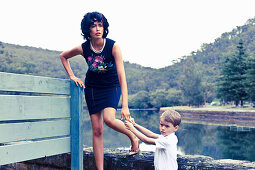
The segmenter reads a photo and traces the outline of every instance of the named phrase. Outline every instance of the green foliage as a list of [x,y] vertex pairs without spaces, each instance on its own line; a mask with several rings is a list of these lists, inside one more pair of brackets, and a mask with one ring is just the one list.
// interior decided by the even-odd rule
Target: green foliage
[[168,92],[162,89],[158,89],[160,90],[156,90],[156,91],[151,93],[151,101],[152,105],[159,108],[160,107],[164,107],[168,106],[168,103],[167,98]]
[[138,92],[143,90],[149,92],[156,91],[154,90],[161,89],[166,89],[166,90],[174,86],[172,82],[176,82],[167,76],[172,76],[172,73],[170,74],[163,69],[154,69],[147,67],[143,67],[140,65],[134,64],[128,63],[130,62],[125,62],[125,69],[129,91],[129,94],[133,94],[138,93]]
[[255,56],[253,55],[254,56],[250,56],[247,61],[248,61],[247,64],[246,80],[247,82],[246,90],[250,100],[255,101],[255,87],[254,89],[255,85]]
[[[46,49],[30,47],[26,46],[21,46],[0,42],[0,60],[1,64],[0,67],[0,71],[5,72],[17,73],[26,74],[31,74],[41,76],[45,76],[59,78],[68,78],[63,67],[59,58],[59,54],[62,52],[56,51],[51,51]],[[80,56],[69,60],[75,74],[79,77],[84,78],[87,66],[86,66],[84,58]]]
[[167,104],[168,108],[170,106],[177,106],[184,105],[184,104],[183,100],[184,102],[183,92],[181,90],[177,90],[173,88],[172,88],[168,90],[168,94],[166,98],[167,102],[168,100],[168,106]]
[[211,83],[207,81],[203,81],[202,83],[204,96],[204,102],[206,102],[210,103],[214,100],[216,95],[215,94],[216,89],[215,84],[216,83]]
[[151,108],[152,106],[150,100],[150,96],[148,92],[141,90],[143,91],[140,91],[137,93],[133,95],[130,95],[129,98],[129,106],[135,108]]
[[187,59],[185,64],[183,67],[183,72],[179,80],[180,88],[183,92],[185,101],[187,104],[192,105],[198,106],[202,104],[203,102],[203,92],[204,90],[202,84],[202,78],[201,74],[198,69],[200,67],[196,67],[194,61],[191,57]]
[[223,66],[221,75],[223,75],[218,79],[220,80],[218,86],[218,96],[222,98],[226,101],[235,101],[236,105],[238,105],[239,101],[241,101],[241,105],[243,105],[243,101],[248,98],[247,97],[246,89],[247,85],[246,77],[247,65],[247,55],[243,46],[243,42],[244,41],[240,40],[238,45],[235,54],[228,58],[227,58],[225,63]]
[[172,88],[172,89],[167,90],[167,91],[163,89],[159,89],[154,92],[148,93],[150,92],[142,91],[141,91],[133,95],[130,95],[129,98],[129,107],[136,108],[141,108],[139,109],[146,108],[157,108],[171,106],[175,106],[182,105],[183,103],[183,96],[181,91]]
[[36,67],[35,63],[32,62],[28,60],[11,55],[7,54],[5,54],[5,57],[3,56],[4,54],[3,52],[1,55],[0,53],[0,63],[1,63],[0,67],[0,71],[3,72],[9,72],[23,74],[30,74],[36,72],[35,67]]
[[161,107],[178,106],[184,104],[183,101],[183,94],[181,90],[177,90],[173,88],[166,91],[162,89],[157,90],[154,92],[152,92],[150,97],[151,99],[151,103],[154,107],[158,108]]

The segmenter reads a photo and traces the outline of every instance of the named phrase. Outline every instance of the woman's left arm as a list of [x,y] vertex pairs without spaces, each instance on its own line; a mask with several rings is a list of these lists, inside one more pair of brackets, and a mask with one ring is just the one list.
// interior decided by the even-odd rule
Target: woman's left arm
[[116,63],[118,77],[120,84],[122,96],[122,104],[121,115],[121,119],[123,119],[123,116],[126,120],[130,120],[130,114],[128,106],[128,93],[126,79],[124,67],[122,55],[121,51],[119,46],[115,43],[113,47],[113,49],[112,53],[115,59],[115,63]]

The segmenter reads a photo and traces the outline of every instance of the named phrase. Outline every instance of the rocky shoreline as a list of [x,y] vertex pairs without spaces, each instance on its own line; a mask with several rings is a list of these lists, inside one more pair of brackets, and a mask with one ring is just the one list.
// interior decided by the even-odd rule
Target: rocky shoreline
[[[154,160],[154,152],[141,152],[134,156],[129,156],[128,151],[124,150],[112,149],[104,149],[105,155],[105,170],[154,170],[153,162]],[[216,160],[210,157],[198,155],[178,155],[178,162],[179,170],[215,170],[220,170],[224,169],[233,170],[237,170],[255,169],[255,162],[234,160],[226,159]],[[40,170],[49,170],[70,169],[70,154],[64,154],[60,155],[42,158],[28,161],[20,163],[16,163],[2,166],[0,166],[0,170],[11,170],[16,169],[29,170],[33,169]],[[93,153],[92,148],[84,148],[84,170],[96,170],[94,157]]]

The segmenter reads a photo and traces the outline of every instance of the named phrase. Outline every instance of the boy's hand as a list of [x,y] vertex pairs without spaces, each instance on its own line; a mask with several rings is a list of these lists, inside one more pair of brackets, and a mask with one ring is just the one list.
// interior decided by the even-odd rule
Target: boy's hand
[[127,129],[131,130],[132,127],[133,129],[133,124],[126,120],[125,123],[125,127],[126,125]]
[[130,118],[130,122],[134,125],[132,126],[135,126],[135,122],[134,118]]

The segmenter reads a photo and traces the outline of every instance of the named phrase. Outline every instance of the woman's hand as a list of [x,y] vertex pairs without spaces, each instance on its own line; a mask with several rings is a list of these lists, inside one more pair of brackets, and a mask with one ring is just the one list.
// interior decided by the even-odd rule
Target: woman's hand
[[75,82],[76,86],[81,85],[79,86],[85,88],[85,86],[82,80],[78,78],[75,76],[70,76],[70,79]]
[[124,117],[125,119],[126,120],[130,122],[130,115],[129,108],[127,107],[122,107],[121,112],[121,119],[122,121]]

